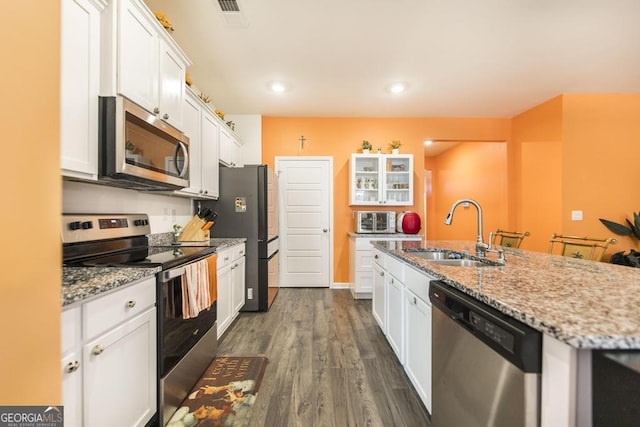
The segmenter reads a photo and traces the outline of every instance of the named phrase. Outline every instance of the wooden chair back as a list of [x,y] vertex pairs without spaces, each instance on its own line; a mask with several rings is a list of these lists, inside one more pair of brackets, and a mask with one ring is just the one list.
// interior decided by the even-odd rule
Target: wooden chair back
[[552,254],[558,251],[559,246],[559,254],[563,256],[583,259],[596,261],[600,261],[609,245],[617,243],[616,238],[611,238],[601,239],[557,234],[553,233],[550,240],[548,253]]

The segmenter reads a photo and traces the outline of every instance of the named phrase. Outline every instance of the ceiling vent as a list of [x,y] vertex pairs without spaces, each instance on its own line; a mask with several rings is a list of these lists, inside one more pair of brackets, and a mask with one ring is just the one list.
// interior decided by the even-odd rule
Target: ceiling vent
[[239,6],[238,0],[217,0],[220,8],[221,14],[228,27],[243,28],[248,26],[248,22],[243,14],[240,9],[240,4]]
[[223,13],[224,12],[239,12],[240,10],[238,4],[236,0],[218,0],[218,2]]

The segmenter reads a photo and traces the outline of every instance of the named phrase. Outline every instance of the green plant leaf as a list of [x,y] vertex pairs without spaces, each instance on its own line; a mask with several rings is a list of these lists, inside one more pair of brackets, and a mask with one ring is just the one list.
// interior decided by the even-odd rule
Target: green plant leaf
[[632,230],[628,228],[621,224],[604,219],[600,218],[600,222],[611,231],[617,235],[628,236],[633,236],[634,234]]
[[631,230],[633,235],[638,239],[640,239],[640,230],[637,229],[634,223],[633,224],[630,220],[626,219],[626,221],[629,226],[630,230]]
[[639,231],[640,231],[640,212],[636,213],[635,212],[633,213],[634,217],[635,228]]

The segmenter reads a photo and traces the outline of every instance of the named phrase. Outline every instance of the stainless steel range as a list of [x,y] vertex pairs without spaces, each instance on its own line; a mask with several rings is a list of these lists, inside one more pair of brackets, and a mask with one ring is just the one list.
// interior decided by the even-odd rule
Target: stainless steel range
[[215,251],[215,247],[150,246],[148,238],[150,231],[149,220],[147,214],[64,214],[62,224],[63,257],[65,266],[108,266],[161,267],[162,271],[157,274],[157,289],[156,293],[158,342],[158,421],[161,426],[165,424],[187,395],[215,356],[217,348],[216,302],[193,318],[183,319],[183,284],[186,265],[209,258]]

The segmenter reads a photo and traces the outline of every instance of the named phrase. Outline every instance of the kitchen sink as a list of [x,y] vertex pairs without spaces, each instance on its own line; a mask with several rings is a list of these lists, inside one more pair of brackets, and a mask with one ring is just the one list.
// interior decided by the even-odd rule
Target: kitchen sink
[[422,250],[410,249],[405,251],[406,253],[423,259],[431,264],[466,267],[486,267],[499,266],[500,264],[490,260],[485,260],[471,259],[467,254],[449,250]]
[[498,265],[491,262],[489,262],[471,259],[432,259],[428,262],[432,264],[451,266],[472,267],[492,267]]

